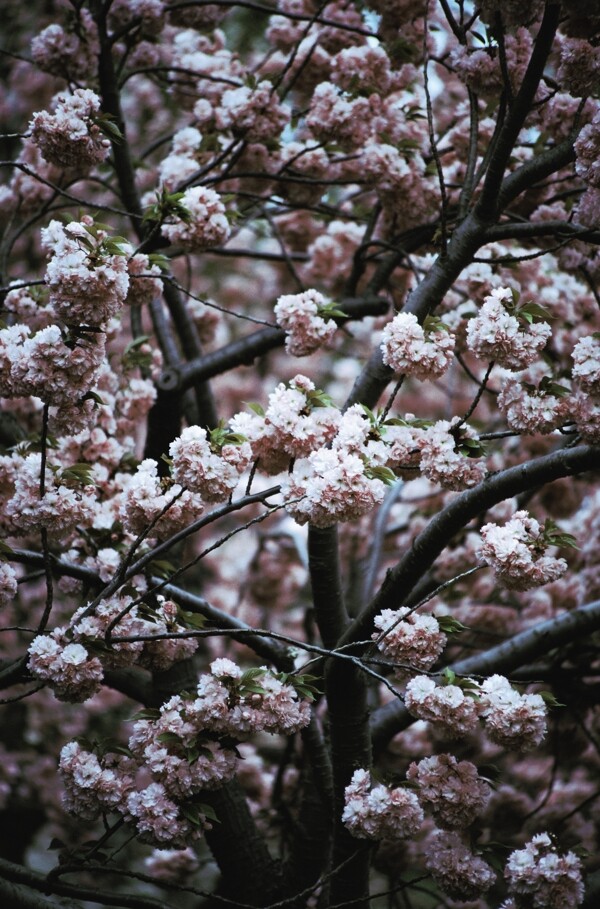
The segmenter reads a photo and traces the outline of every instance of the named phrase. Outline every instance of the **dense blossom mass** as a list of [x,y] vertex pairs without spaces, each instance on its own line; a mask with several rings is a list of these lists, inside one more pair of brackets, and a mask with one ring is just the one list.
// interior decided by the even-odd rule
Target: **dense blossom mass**
[[21,906],[279,906],[442,909],[589,909],[599,903],[600,622],[600,4],[597,0],[273,0],[272,4],[150,0],[4,0],[2,46],[0,212],[0,698],[0,900]]

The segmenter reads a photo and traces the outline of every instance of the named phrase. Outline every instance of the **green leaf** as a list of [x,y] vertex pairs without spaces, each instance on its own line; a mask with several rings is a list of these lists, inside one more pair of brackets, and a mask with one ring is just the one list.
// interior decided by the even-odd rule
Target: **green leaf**
[[157,740],[163,744],[168,745],[175,745],[180,747],[182,744],[182,740],[180,736],[172,732],[167,731],[158,735]]
[[254,402],[243,402],[250,410],[256,414],[261,417],[265,417],[265,411],[263,407],[259,404]]
[[202,629],[206,627],[207,621],[204,616],[200,615],[200,614],[184,610],[179,607],[178,613],[178,617],[185,626],[197,629]]
[[390,468],[381,466],[373,467],[367,466],[364,472],[366,477],[370,479],[377,479],[392,487],[397,482],[398,478]]
[[456,679],[456,673],[452,670],[446,666],[442,673],[442,678],[443,684],[447,685],[451,685],[455,683]]
[[567,706],[564,703],[558,702],[553,693],[549,691],[539,691],[538,693],[549,707],[563,707]]
[[216,823],[220,823],[220,821],[214,810],[211,806],[204,803],[199,803],[198,807],[200,811],[207,819]]
[[160,717],[160,710],[156,708],[145,708],[135,714],[130,720],[132,722],[140,720],[158,720]]
[[463,623],[451,616],[445,615],[447,616],[435,616],[441,630],[446,634],[460,633],[468,629]]

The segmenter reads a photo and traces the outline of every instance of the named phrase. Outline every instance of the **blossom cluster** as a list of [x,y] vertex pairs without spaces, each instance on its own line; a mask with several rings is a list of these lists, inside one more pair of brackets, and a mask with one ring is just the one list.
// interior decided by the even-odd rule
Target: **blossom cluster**
[[275,306],[275,316],[278,323],[286,332],[286,350],[293,356],[300,357],[308,355],[329,342],[335,333],[337,326],[333,319],[326,316],[327,301],[317,290],[308,290],[298,294],[284,295],[279,298]]
[[60,93],[54,100],[54,112],[40,111],[34,113],[29,126],[34,141],[47,161],[62,167],[72,167],[80,170],[89,168],[104,161],[110,152],[110,140],[106,138],[97,122],[99,118],[101,100],[92,90],[76,88],[72,94]]
[[479,719],[483,720],[485,730],[490,740],[509,750],[526,751],[538,746],[546,734],[547,708],[543,697],[538,694],[519,694],[502,675],[494,675],[479,684],[470,680],[457,684],[436,685],[434,679],[424,676],[416,676],[406,684],[405,704],[409,712],[420,719],[429,721],[433,731],[444,738],[454,739],[467,735],[477,727]]
[[531,906],[535,909],[574,909],[581,904],[584,894],[581,859],[572,852],[560,854],[547,832],[533,837],[524,848],[510,853],[505,870],[505,876],[517,907]]
[[374,624],[378,631],[371,636],[381,652],[394,661],[421,670],[429,670],[440,656],[447,642],[447,636],[441,631],[438,620],[433,616],[418,614],[407,607],[402,607],[398,610],[386,609],[375,617]]
[[127,296],[130,282],[124,248],[119,254],[107,253],[103,247],[109,235],[102,229],[95,230],[92,217],[84,216],[80,222],[72,221],[66,225],[54,220],[41,232],[42,243],[52,254],[47,266],[45,279],[50,291],[50,301],[59,319],[70,325],[101,326],[119,312]]
[[477,315],[468,322],[466,337],[469,349],[480,359],[495,361],[498,365],[513,369],[523,369],[534,361],[547,342],[551,334],[550,324],[542,320],[536,321],[519,319],[516,310],[514,294],[510,288],[495,288],[489,293]]
[[252,449],[253,457],[259,460],[261,469],[268,473],[277,473],[285,469],[292,459],[306,457],[312,452],[330,442],[335,435],[340,421],[340,413],[308,377],[298,374],[290,382],[288,387],[281,382],[269,396],[268,407],[264,412],[258,407],[252,413],[240,412],[229,421],[231,430],[247,439]]
[[195,639],[159,637],[155,640],[107,643],[106,634],[110,626],[115,636],[158,636],[184,631],[184,626],[180,623],[177,606],[170,601],[160,597],[158,607],[145,617],[129,596],[113,596],[101,602],[92,612],[85,606],[75,612],[69,626],[56,628],[51,633],[35,636],[29,647],[28,669],[34,677],[47,683],[59,700],[74,702],[85,701],[98,691],[103,680],[105,669],[120,668],[136,664],[154,670],[165,670],[194,653],[198,646]]
[[470,826],[485,808],[490,796],[490,785],[479,777],[476,766],[468,761],[458,761],[452,754],[441,754],[422,759],[418,764],[413,762],[407,770],[407,780],[412,781],[417,785],[417,796],[422,806],[431,812],[438,826],[445,829],[462,829]]
[[413,835],[419,830],[424,819],[424,813],[415,794],[409,789],[400,787],[390,788],[383,785],[373,785],[370,773],[366,770],[360,769],[354,772],[350,783],[345,789],[345,804],[341,820],[355,837],[378,840],[382,839],[401,840]]
[[179,213],[173,215],[171,219],[161,227],[162,234],[171,243],[178,243],[190,251],[199,251],[224,244],[230,235],[230,228],[224,205],[217,191],[201,186],[195,186],[185,190],[179,202]]
[[560,578],[567,571],[567,562],[562,558],[558,559],[546,554],[548,543],[544,536],[543,529],[536,520],[525,511],[518,511],[502,526],[490,522],[481,528],[482,545],[480,551],[480,556],[484,562],[493,568],[497,580],[508,589],[525,590],[545,584]]
[[485,893],[496,881],[496,875],[491,866],[479,856],[473,853],[469,846],[453,834],[440,832],[433,839],[427,851],[426,867],[436,882],[451,898],[459,900],[473,900]]
[[231,493],[239,481],[240,475],[248,466],[252,459],[252,449],[248,442],[219,430],[209,435],[205,429],[197,426],[189,426],[181,434],[169,447],[169,455],[172,460],[171,471],[174,482],[199,495],[207,502],[217,502],[225,500]]
[[384,362],[399,374],[410,375],[422,380],[439,378],[449,367],[454,356],[455,336],[441,324],[434,324],[429,331],[422,327],[413,313],[400,313],[384,327],[381,346]]

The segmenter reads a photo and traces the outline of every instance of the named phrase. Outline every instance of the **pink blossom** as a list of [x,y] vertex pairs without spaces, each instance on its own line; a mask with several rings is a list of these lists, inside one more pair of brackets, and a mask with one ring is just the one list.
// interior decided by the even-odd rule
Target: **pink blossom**
[[567,563],[563,558],[557,559],[545,554],[548,545],[543,537],[543,527],[525,511],[519,511],[503,527],[490,522],[481,528],[482,546],[479,552],[481,559],[493,568],[498,581],[510,589],[524,590],[543,585],[560,577],[567,571]]
[[227,499],[239,482],[240,476],[252,460],[252,450],[248,442],[221,445],[211,441],[205,429],[198,426],[191,426],[184,429],[180,436],[169,445],[169,455],[172,460],[172,476],[176,483],[199,495],[207,502],[219,502]]
[[76,29],[69,32],[57,23],[50,24],[32,39],[31,46],[31,55],[36,65],[46,72],[61,78],[67,77],[70,81],[85,80],[94,72],[99,51],[99,45],[96,26],[89,11],[84,8],[78,10]]
[[110,151],[111,143],[103,134],[97,123],[100,113],[101,99],[90,89],[75,89],[73,94],[63,93],[56,96],[53,115],[46,111],[39,111],[34,114],[29,126],[33,140],[40,149],[46,160],[59,166],[87,169],[105,160]]
[[521,906],[521,898],[526,899],[533,909],[575,909],[583,902],[584,890],[582,878],[581,860],[572,852],[560,854],[547,833],[542,833],[533,837],[523,849],[514,851],[510,854],[505,870],[510,892],[515,895],[515,904]]
[[490,796],[490,787],[478,774],[475,766],[468,761],[459,761],[452,754],[442,754],[422,759],[418,764],[413,762],[407,770],[407,779],[415,782],[418,786],[417,795],[421,804],[431,811],[436,822],[441,827],[447,829],[460,829],[468,827],[483,811]]
[[335,140],[347,146],[359,146],[367,140],[371,127],[371,111],[369,100],[361,97],[350,100],[344,97],[337,87],[330,82],[321,82],[314,90],[306,122],[315,137],[323,141]]
[[92,219],[85,215],[81,222],[72,221],[65,226],[56,221],[51,221],[48,227],[42,230],[42,241],[52,254],[47,266],[45,278],[50,291],[50,300],[58,317],[69,325],[102,325],[119,312],[128,293],[129,279],[125,255],[109,254],[104,251],[103,244],[109,238],[105,230],[94,230]]
[[78,524],[88,522],[95,511],[96,491],[93,485],[73,485],[68,481],[61,482],[60,472],[53,473],[48,465],[46,469],[44,494],[40,495],[41,454],[33,452],[24,459],[14,480],[14,493],[5,505],[5,515],[14,522],[14,533],[21,535],[37,529],[41,526],[46,528],[50,534],[63,536]]
[[337,327],[333,319],[321,316],[321,312],[327,307],[327,301],[317,290],[309,290],[302,293],[279,297],[274,310],[277,322],[286,332],[286,350],[293,356],[299,357],[308,355],[317,349],[326,345],[332,339]]
[[[162,483],[158,475],[158,463],[152,459],[144,459],[135,473],[129,480],[123,491],[120,506],[120,516],[125,527],[135,534],[145,531],[152,522],[156,522],[152,530],[154,536],[168,536],[199,517],[205,506],[200,496],[188,490],[183,490],[179,484]],[[166,512],[158,517],[164,508]]]
[[407,664],[419,670],[428,670],[437,661],[447,642],[447,637],[440,629],[437,618],[427,615],[420,615],[406,607],[396,610],[386,609],[374,618],[374,624],[378,631],[371,636],[381,651],[390,659],[401,664]]
[[551,335],[551,328],[546,321],[535,321],[531,323],[522,323],[511,311],[514,307],[513,293],[509,288],[496,288],[486,297],[478,315],[469,321],[467,329],[467,343],[470,350],[480,359],[494,361],[500,365],[512,369],[522,369],[533,362]]
[[509,427],[517,431],[547,434],[568,421],[572,415],[572,403],[570,396],[553,394],[551,381],[546,384],[542,381],[536,385],[531,383],[529,373],[509,373],[502,381],[502,387],[497,401],[499,410],[504,413]]
[[417,718],[429,721],[436,732],[447,738],[459,738],[467,734],[477,726],[478,718],[478,707],[476,701],[456,685],[437,686],[434,680],[425,676],[416,676],[407,683],[405,695],[405,706]]
[[373,786],[369,772],[361,769],[354,772],[351,782],[345,789],[345,805],[342,816],[342,822],[355,837],[376,840],[383,839],[402,840],[415,834],[420,828],[424,818],[423,812],[414,793],[408,789],[398,788],[391,789],[381,785]]
[[306,458],[297,460],[292,471],[283,482],[281,489],[288,513],[300,524],[310,522],[319,527],[331,526],[337,522],[353,520],[370,511],[384,499],[385,485],[381,480],[369,477],[369,468],[360,457],[338,450],[319,449]]
[[453,899],[466,900],[474,899],[489,890],[496,880],[496,876],[491,867],[481,858],[473,853],[455,834],[445,833],[438,833],[433,839],[428,849],[426,866],[439,886]]
[[417,318],[411,313],[399,313],[384,327],[382,345],[383,361],[397,373],[410,375],[420,379],[437,379],[446,371],[453,359],[455,337],[443,328],[437,328],[427,331],[419,324]]
[[0,561],[0,607],[5,605],[11,601],[16,595],[18,590],[17,576],[11,565],[4,561]]
[[593,336],[587,336],[579,340],[573,350],[572,357],[574,364],[572,376],[583,390],[596,395],[600,394],[600,338]]
[[192,251],[198,251],[223,244],[228,239],[230,232],[225,207],[218,193],[206,187],[198,186],[186,189],[179,203],[189,213],[186,218],[174,217],[172,223],[163,224],[161,228],[162,233],[170,243],[179,243],[185,248]]
[[483,480],[487,473],[485,458],[477,456],[478,449],[471,444],[477,442],[477,433],[469,426],[461,426],[458,434],[455,428],[460,420],[455,417],[451,422],[443,420],[426,429],[420,440],[421,453],[420,467],[424,475],[433,482],[438,483],[447,489],[460,490],[477,485]]
[[38,635],[32,642],[28,650],[29,656],[28,667],[33,676],[48,683],[59,700],[78,703],[85,701],[98,691],[104,675],[100,659],[89,654],[85,647],[78,643],[70,643],[65,636],[66,629],[58,628],[49,635]]
[[484,681],[480,687],[480,708],[486,731],[491,740],[504,747],[523,751],[530,750],[540,744],[546,732],[547,709],[543,698],[536,694],[519,694],[503,676],[494,675]]
[[181,814],[178,805],[167,796],[165,788],[161,783],[153,782],[144,789],[131,792],[127,798],[125,818],[134,824],[141,840],[158,846],[165,845],[178,848],[184,848],[199,838],[204,829],[210,829],[211,825],[203,814],[198,814],[199,825],[195,825]]
[[263,415],[243,413],[236,414],[230,422],[232,430],[246,437],[251,445],[254,458],[260,459],[260,468],[268,473],[278,473],[287,467],[291,459],[307,457],[311,452],[330,443],[336,433],[341,417],[340,413],[307,376],[297,374],[287,386],[281,382],[269,396],[268,406]]
[[290,120],[291,113],[289,109],[280,103],[277,93],[270,82],[262,81],[253,88],[243,86],[225,91],[215,112],[215,124],[220,129],[231,129],[234,135],[243,137],[249,142],[272,140],[277,138]]

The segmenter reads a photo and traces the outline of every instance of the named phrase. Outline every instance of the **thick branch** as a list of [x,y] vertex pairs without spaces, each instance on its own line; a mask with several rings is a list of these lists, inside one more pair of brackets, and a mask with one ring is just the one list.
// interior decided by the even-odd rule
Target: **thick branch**
[[339,563],[337,527],[319,528],[310,525],[308,538],[309,567],[316,621],[325,647],[332,648],[350,622],[343,600]]
[[481,218],[489,222],[495,220],[498,210],[498,196],[505,171],[518,136],[530,111],[547,59],[552,47],[559,20],[560,7],[558,3],[551,2],[546,5],[543,19],[536,37],[533,51],[521,85],[514,99],[499,136],[488,166],[488,170],[480,198],[475,209]]

